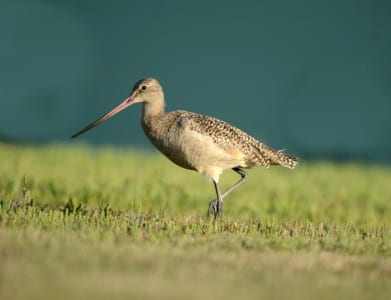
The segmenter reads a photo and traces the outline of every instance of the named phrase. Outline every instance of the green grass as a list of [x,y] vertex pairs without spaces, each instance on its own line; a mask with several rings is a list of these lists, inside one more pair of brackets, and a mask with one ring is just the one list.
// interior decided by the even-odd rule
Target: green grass
[[[84,146],[47,146],[39,147],[0,145],[0,299],[262,299],[389,299],[391,295],[391,168],[354,163],[304,162],[294,171],[278,167],[250,170],[248,182],[226,198],[222,218],[215,224],[205,222],[205,216],[209,201],[214,198],[213,184],[197,173],[177,168],[158,153],[145,153],[137,150],[104,148],[97,150]],[[222,191],[238,179],[237,173],[227,172],[221,178]]]

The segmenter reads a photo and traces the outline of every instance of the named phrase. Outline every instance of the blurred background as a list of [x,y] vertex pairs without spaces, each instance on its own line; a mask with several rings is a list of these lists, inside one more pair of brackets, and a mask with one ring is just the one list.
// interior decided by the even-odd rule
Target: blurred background
[[229,122],[277,149],[285,148],[303,158],[329,158],[345,160],[391,161],[391,1],[334,0],[324,1],[303,0],[289,1],[158,1],[98,1],[0,0],[0,140],[18,143],[77,142],[82,141],[97,145],[120,145],[151,148],[139,125],[140,107],[134,106],[74,141],[69,139],[71,135],[116,105],[128,95],[135,82],[144,77],[157,77],[165,91],[168,110],[183,109],[214,116]]

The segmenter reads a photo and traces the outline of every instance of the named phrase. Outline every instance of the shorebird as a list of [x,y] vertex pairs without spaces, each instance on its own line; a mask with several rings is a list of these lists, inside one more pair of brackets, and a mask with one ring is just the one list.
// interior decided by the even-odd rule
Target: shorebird
[[[157,80],[153,78],[145,78],[135,84],[129,96],[121,103],[109,112],[72,136],[74,138],[105,121],[124,109],[136,103],[142,103],[141,126],[145,134],[156,148],[175,164],[186,169],[193,170],[203,174],[210,178],[213,182],[216,194],[216,199],[210,201],[207,215],[208,219],[213,213],[215,222],[222,212],[223,204],[223,198],[246,181],[247,173],[243,170],[258,166],[263,166],[267,168],[271,165],[280,165],[292,169],[298,164],[298,158],[273,149],[239,129],[223,121],[216,118],[191,112],[180,110],[165,112],[164,108],[165,102],[163,89]],[[231,169],[240,175],[240,179],[222,194],[218,184],[220,175],[227,169]]]

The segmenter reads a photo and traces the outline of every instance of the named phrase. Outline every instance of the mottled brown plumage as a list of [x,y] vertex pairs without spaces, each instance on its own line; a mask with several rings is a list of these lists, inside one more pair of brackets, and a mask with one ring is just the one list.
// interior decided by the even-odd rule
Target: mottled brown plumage
[[[293,169],[298,163],[297,158],[272,149],[241,130],[221,120],[212,117],[181,110],[164,112],[164,93],[158,81],[153,78],[146,78],[136,83],[129,97],[113,110],[74,135],[73,137],[77,136],[106,120],[123,109],[137,102],[142,102],[141,126],[149,139],[156,147],[174,163],[184,168],[197,171],[209,177],[213,180],[217,196],[217,199],[210,202],[208,216],[213,212],[215,221],[219,215],[223,205],[222,199],[233,190],[245,181],[247,175],[243,169],[259,166],[281,165]],[[241,175],[241,179],[222,195],[218,185],[220,174],[227,169],[231,169]]]

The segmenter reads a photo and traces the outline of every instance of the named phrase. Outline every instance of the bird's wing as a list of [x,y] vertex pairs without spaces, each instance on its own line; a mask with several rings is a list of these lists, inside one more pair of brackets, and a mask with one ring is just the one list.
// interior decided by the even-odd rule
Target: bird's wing
[[297,165],[298,161],[296,157],[285,154],[281,151],[276,150],[259,141],[243,131],[228,123],[216,118],[208,116],[185,111],[180,111],[181,117],[177,119],[179,125],[211,138],[215,144],[233,155],[244,155],[248,167],[259,165],[267,167],[274,164],[282,165],[289,168],[293,168]]
[[244,156],[248,166],[259,165],[269,166],[270,164],[263,150],[266,146],[262,143],[238,128],[228,123],[216,118],[208,116],[185,111],[176,111],[176,121],[178,126],[188,129],[203,135],[212,139],[215,144],[226,151],[233,154],[235,156]]

